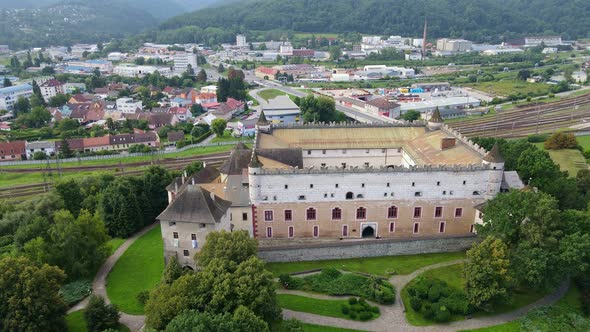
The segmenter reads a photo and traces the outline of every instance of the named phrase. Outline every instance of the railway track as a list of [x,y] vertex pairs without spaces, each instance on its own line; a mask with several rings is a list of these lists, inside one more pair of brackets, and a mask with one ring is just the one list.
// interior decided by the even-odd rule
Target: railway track
[[[210,155],[184,158],[159,160],[153,163],[148,162],[121,164],[124,166],[119,169],[119,165],[108,165],[103,167],[87,166],[61,168],[61,172],[66,172],[106,170],[111,170],[116,169],[115,176],[125,176],[142,174],[145,170],[141,169],[135,169],[126,171],[125,168],[134,168],[144,166],[157,165],[169,170],[180,170],[192,162],[197,160],[206,162],[207,164],[219,167],[229,155],[229,153],[221,153]],[[59,171],[55,168],[49,169],[14,169],[10,170],[11,174],[16,172],[27,173],[45,171],[52,180],[45,183],[38,183],[0,188],[0,199],[9,199],[13,201],[21,201],[29,197],[45,193],[53,189],[54,185],[53,180],[59,178]],[[5,168],[2,172],[7,172]]]
[[471,119],[450,124],[448,125],[467,136],[521,137],[536,133],[550,132],[569,126],[590,121],[590,94],[583,95],[550,103],[523,106],[510,110],[500,112],[493,116],[480,119]]

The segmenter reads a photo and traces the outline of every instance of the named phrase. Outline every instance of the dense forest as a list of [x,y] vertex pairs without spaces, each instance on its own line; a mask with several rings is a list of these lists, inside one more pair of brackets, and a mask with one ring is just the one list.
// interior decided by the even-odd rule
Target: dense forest
[[425,16],[428,20],[430,38],[447,36],[468,39],[480,42],[494,42],[521,37],[527,34],[559,34],[565,39],[590,37],[590,19],[587,15],[590,10],[590,1],[562,0],[419,0],[404,2],[397,0],[343,0],[339,1],[319,0],[251,0],[235,4],[204,9],[172,18],[161,24],[159,32],[150,35],[158,41],[179,42],[208,42],[213,39],[219,42],[229,42],[233,40],[233,34],[239,32],[249,34],[253,31],[281,30],[303,32],[326,32],[335,33],[358,32],[362,33],[412,36],[421,37]]

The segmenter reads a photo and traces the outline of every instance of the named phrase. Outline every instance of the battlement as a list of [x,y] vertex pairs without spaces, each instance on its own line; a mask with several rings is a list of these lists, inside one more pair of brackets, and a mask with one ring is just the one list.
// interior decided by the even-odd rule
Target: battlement
[[299,168],[293,167],[286,169],[274,169],[262,168],[256,171],[256,175],[285,175],[308,174],[340,174],[377,173],[405,173],[428,172],[473,172],[489,170],[491,169],[489,165],[482,165],[471,164],[467,165],[421,165],[406,167],[400,166],[392,167],[390,166],[386,167],[384,166],[376,168],[371,166],[369,167],[327,167],[319,168],[311,167]]
[[451,128],[445,124],[444,123],[441,129],[441,130],[447,134],[452,136],[478,153],[483,157],[487,154],[487,151],[483,148],[477,144],[473,142],[463,135],[458,131],[452,128]]
[[396,123],[372,123],[344,122],[329,122],[307,123],[283,123],[271,124],[271,129],[306,129],[329,128],[369,128],[400,127],[425,127],[428,122],[421,120],[419,121],[410,122],[404,121],[400,121]]

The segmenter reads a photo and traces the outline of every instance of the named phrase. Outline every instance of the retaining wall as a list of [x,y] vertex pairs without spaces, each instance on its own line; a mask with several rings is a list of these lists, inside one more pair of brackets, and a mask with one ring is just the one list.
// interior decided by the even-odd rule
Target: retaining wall
[[370,257],[419,254],[463,251],[469,248],[476,241],[476,236],[469,236],[465,237],[453,237],[404,240],[392,239],[384,240],[386,239],[349,242],[347,241],[328,243],[298,245],[286,246],[274,246],[260,247],[258,256],[266,262],[283,262],[306,261],[336,259]]

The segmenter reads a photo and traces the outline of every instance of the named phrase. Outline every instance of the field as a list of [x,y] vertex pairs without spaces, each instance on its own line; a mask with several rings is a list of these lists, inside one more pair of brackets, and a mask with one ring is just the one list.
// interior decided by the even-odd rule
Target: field
[[319,315],[339,318],[350,319],[348,316],[343,314],[341,310],[341,305],[349,303],[347,300],[321,300],[302,296],[287,294],[277,294],[278,302],[281,308],[283,308],[301,312],[306,312]]
[[[71,313],[66,316],[66,321],[68,332],[87,332],[88,330],[86,326],[86,323],[84,319],[84,310],[80,310]],[[121,332],[129,332],[130,330],[124,325],[120,324],[117,330]]]
[[576,177],[579,170],[589,168],[584,157],[579,150],[571,149],[562,149],[560,150],[548,150],[549,154],[553,161],[557,163],[562,171],[568,171],[570,177]]
[[580,144],[583,148],[585,150],[590,150],[590,135],[585,135],[587,136],[577,136],[576,139],[579,145]]
[[284,263],[271,263],[267,264],[267,269],[277,276],[284,273],[291,273],[309,270],[326,268],[330,267],[346,271],[353,271],[367,273],[375,275],[387,276],[391,273],[402,274],[408,274],[422,267],[437,263],[461,259],[465,257],[464,252],[455,252],[453,253],[445,253],[414,255],[398,256],[389,256],[347,259],[314,261],[307,261]]
[[514,80],[510,80],[508,81],[487,82],[475,83],[466,83],[465,86],[473,88],[486,93],[490,93],[499,96],[506,97],[513,94],[520,93],[524,95],[532,94],[535,95],[549,94],[551,85],[540,83],[530,83]]
[[278,96],[287,95],[287,93],[280,90],[274,89],[267,89],[260,91],[258,94],[259,96],[267,101],[274,98]]
[[164,269],[163,250],[163,246],[160,227],[158,225],[133,243],[121,257],[114,266],[107,279],[107,294],[112,303],[116,304],[121,311],[131,314],[143,314],[143,306],[137,301],[136,297],[140,292],[150,290],[159,282]]

